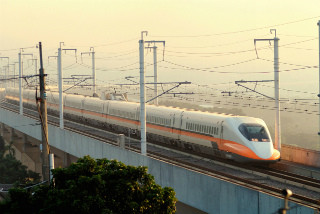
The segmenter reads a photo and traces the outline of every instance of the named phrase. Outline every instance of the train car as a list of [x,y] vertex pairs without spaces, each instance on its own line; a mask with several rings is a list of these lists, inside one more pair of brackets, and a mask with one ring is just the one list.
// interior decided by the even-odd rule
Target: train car
[[[188,148],[203,153],[210,155],[222,156],[220,153],[218,146],[221,142],[221,127],[224,120],[230,116],[222,114],[215,114],[206,112],[194,111],[185,111],[182,116],[181,129],[182,129],[181,136],[181,140],[189,143]],[[193,145],[192,142],[196,142]]]
[[[196,111],[162,106],[146,105],[147,141],[149,141],[162,144],[196,153],[201,153],[210,156],[218,156],[240,162],[259,162],[268,163],[280,160],[280,152],[274,149],[271,137],[267,127],[263,120],[257,118]],[[64,113],[66,118],[79,122],[92,125],[115,132],[127,134],[129,130],[135,130],[136,137],[140,137],[140,107],[139,103],[121,101],[101,100],[99,98],[87,97],[80,95],[69,95],[64,95]],[[59,99],[57,94],[52,94],[52,98],[48,98],[48,110],[58,114]],[[17,103],[19,91],[17,90],[8,89],[6,97],[8,101]],[[25,90],[24,95],[27,103],[32,105],[32,92]]]
[[[91,99],[90,97],[84,97],[83,102],[82,100],[83,110],[83,114],[82,114],[84,122],[85,122],[96,127],[104,127],[102,126],[106,123],[105,122],[104,118],[106,118],[104,112],[104,108],[108,106],[107,103],[102,100],[98,99],[100,98],[95,98]],[[83,116],[86,114],[88,116]]]
[[181,143],[180,142],[181,120],[181,115],[183,110],[176,108],[150,105],[146,105],[146,114],[147,132],[150,135],[147,135],[147,139],[155,142],[160,140],[161,142],[175,146],[182,146],[177,144]]
[[[81,121],[84,119],[82,118],[87,118],[89,114],[87,112],[84,116],[83,111],[83,102],[85,98],[84,96],[80,95],[66,94],[63,100],[64,102],[64,116],[69,119],[76,121]],[[58,103],[54,103],[57,104],[59,104],[59,100],[58,99]]]
[[47,96],[47,110],[48,114],[57,115],[55,116],[59,115],[59,93],[50,91],[48,91],[46,92]]
[[106,122],[109,129],[113,130],[119,133],[128,133],[129,129],[136,130],[138,130],[139,120],[140,115],[138,114],[139,104],[137,103],[128,102],[122,101],[113,101],[107,100],[109,101],[104,101],[108,103],[108,110],[107,108],[104,114],[107,119]]

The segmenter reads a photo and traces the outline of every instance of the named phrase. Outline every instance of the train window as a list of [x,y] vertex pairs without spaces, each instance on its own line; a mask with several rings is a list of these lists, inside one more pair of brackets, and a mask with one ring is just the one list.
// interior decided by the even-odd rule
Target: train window
[[266,142],[270,142],[270,140],[266,130],[262,125],[256,124],[242,124],[239,126],[239,130],[242,134],[245,137],[250,141]]

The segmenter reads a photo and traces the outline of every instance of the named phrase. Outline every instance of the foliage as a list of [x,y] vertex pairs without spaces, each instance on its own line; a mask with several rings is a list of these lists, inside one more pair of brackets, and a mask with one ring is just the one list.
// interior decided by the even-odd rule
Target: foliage
[[86,155],[68,168],[59,168],[53,170],[54,182],[51,182],[49,186],[41,186],[36,188],[32,194],[26,190],[19,190],[15,189],[10,191],[10,198],[0,205],[0,210],[5,210],[5,213],[18,213],[20,207],[28,207],[28,212],[25,208],[23,213],[75,213],[79,214],[92,213],[103,213],[107,214],[116,213],[122,214],[149,213],[175,213],[176,208],[175,206],[176,200],[174,190],[168,187],[162,188],[154,182],[154,177],[147,173],[147,167],[141,167],[128,166],[115,160],[99,159],[95,160]]
[[40,178],[39,174],[27,169],[27,167],[25,166],[19,161],[15,158],[15,151],[12,147],[12,141],[9,145],[5,145],[5,143],[2,137],[0,135],[0,183],[5,184],[12,184],[14,183],[19,184],[23,184],[21,185],[27,184],[33,181],[37,182]]

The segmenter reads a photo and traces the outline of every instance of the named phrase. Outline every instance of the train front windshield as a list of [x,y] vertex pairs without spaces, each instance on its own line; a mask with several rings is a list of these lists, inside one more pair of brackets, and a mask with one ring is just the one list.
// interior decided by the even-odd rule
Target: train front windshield
[[246,137],[249,141],[266,142],[270,142],[270,140],[266,130],[262,125],[256,124],[242,124],[239,126],[239,130],[245,138]]

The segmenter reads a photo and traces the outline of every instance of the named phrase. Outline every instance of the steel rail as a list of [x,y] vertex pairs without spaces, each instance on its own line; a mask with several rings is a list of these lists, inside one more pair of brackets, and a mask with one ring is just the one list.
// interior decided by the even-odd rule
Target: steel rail
[[[148,156],[166,162],[191,170],[214,177],[233,183],[247,187],[255,190],[264,192],[273,195],[277,197],[282,197],[282,189],[277,188],[246,179],[226,173],[195,164],[181,159],[169,157],[165,155],[156,152],[148,151]],[[279,169],[278,171],[269,169],[260,169],[256,167],[250,167],[246,168],[251,172],[257,171],[258,173],[262,173],[271,175],[275,177],[281,177],[286,180],[292,180],[297,183],[301,183],[304,185],[314,186],[316,188],[320,188],[319,180],[310,178],[295,174],[286,172],[282,173]],[[297,194],[293,194],[290,200],[298,203],[313,207],[320,210],[320,200],[315,199],[305,196]],[[107,139],[104,137],[88,132],[85,133],[83,130],[72,128],[66,126],[65,129],[83,135],[96,139],[103,142],[118,146],[114,139]],[[215,158],[214,161],[220,161],[224,165],[228,165],[232,163],[233,167],[245,168],[243,165],[236,163],[224,160],[224,159]],[[126,146],[126,149],[139,153],[140,149],[139,144],[131,142],[130,147]],[[13,112],[19,113],[19,110],[14,110],[5,106],[2,103],[0,106],[3,108]],[[24,112],[30,117],[38,120],[38,118],[28,112]],[[52,125],[59,126],[59,122],[47,121]],[[284,173],[289,175],[283,175]],[[106,130],[98,129],[104,131]]]

